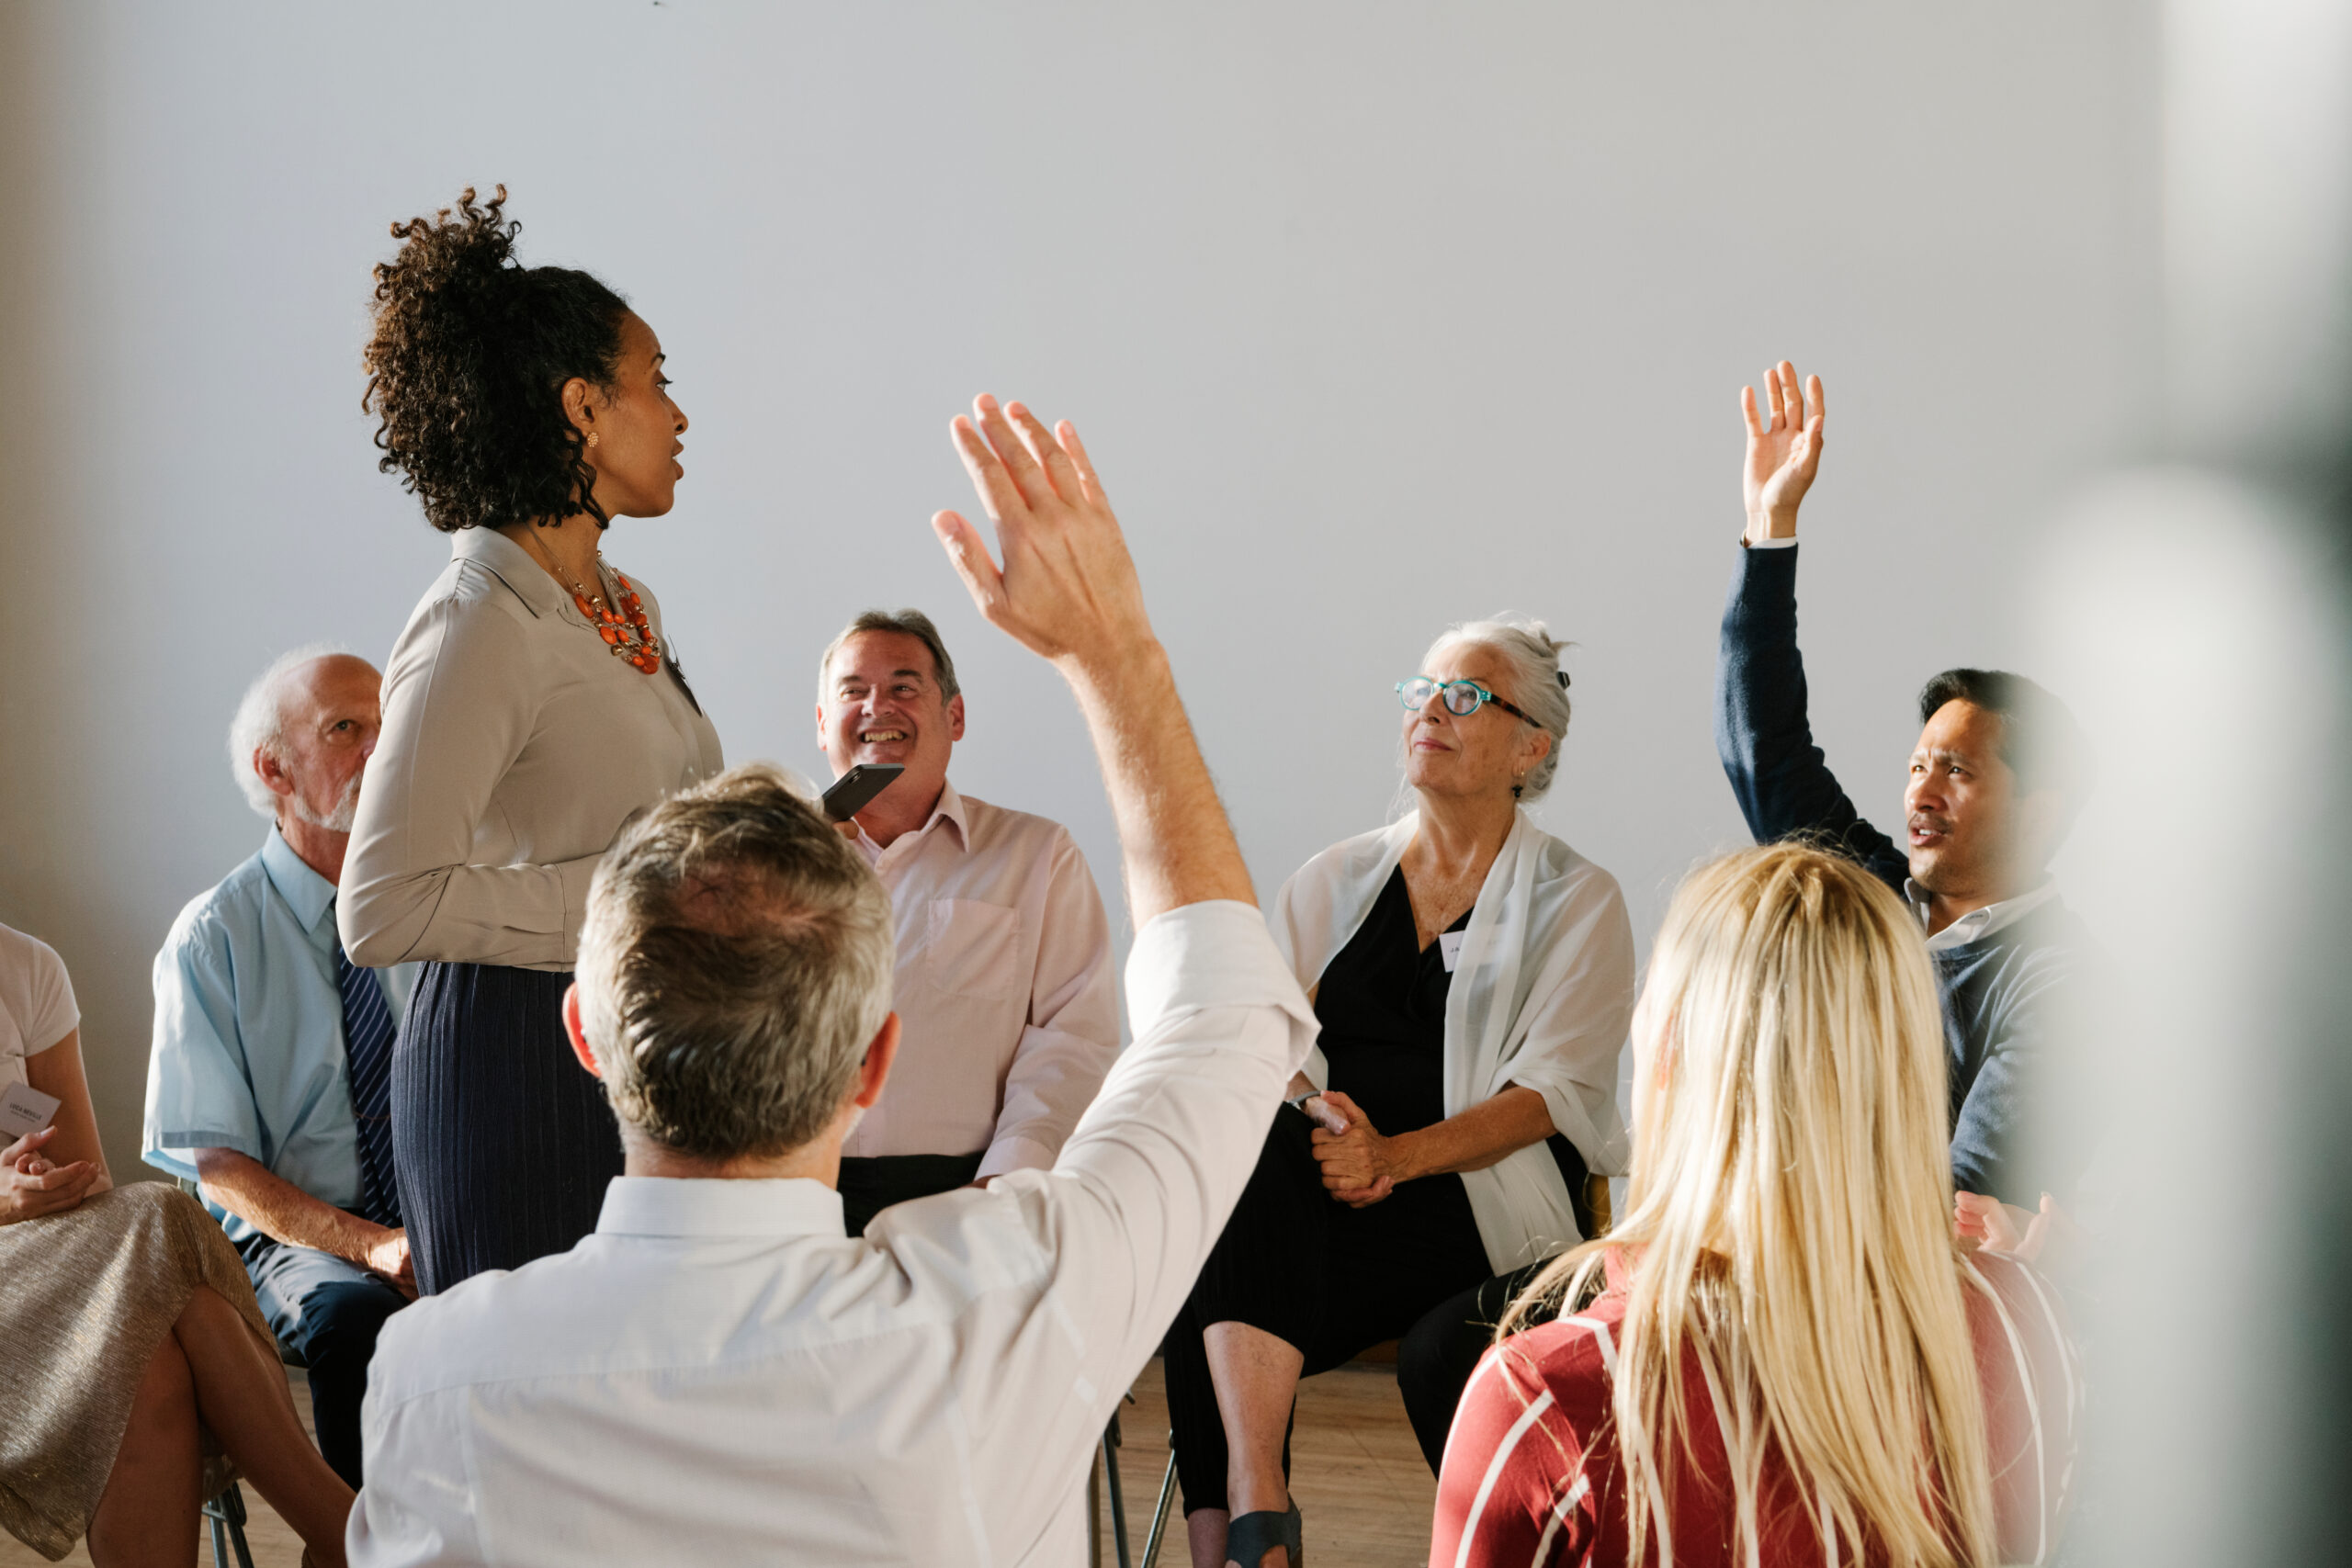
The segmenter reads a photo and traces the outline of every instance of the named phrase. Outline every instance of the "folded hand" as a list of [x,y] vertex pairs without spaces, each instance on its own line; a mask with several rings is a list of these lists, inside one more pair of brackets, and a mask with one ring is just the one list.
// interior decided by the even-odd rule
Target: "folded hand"
[[1318,1124],[1311,1134],[1313,1151],[1320,1168],[1324,1186],[1335,1200],[1360,1208],[1381,1201],[1392,1193],[1396,1182],[1403,1178],[1396,1140],[1383,1136],[1351,1099],[1341,1091],[1328,1090],[1318,1097],[1326,1108],[1345,1121],[1344,1130],[1336,1132]]
[[404,1228],[383,1230],[379,1239],[368,1247],[364,1266],[385,1280],[411,1300],[416,1299],[417,1290],[413,1274],[413,1264]]
[[19,1138],[0,1151],[0,1225],[70,1210],[87,1197],[100,1172],[96,1161],[79,1161],[58,1167],[38,1152],[55,1135],[54,1125]]
[[2041,1195],[2038,1212],[2030,1212],[1979,1194],[1962,1191],[1955,1194],[1955,1234],[1963,1248],[2004,1255],[2027,1262],[2041,1260],[2054,1240],[2065,1239],[2062,1253],[2077,1245],[2078,1229],[2047,1192]]

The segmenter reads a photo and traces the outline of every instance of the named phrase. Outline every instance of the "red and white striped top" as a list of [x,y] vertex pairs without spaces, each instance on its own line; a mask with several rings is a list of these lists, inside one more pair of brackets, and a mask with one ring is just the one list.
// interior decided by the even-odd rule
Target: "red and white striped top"
[[[1535,1568],[1547,1564],[1617,1565],[1628,1562],[1627,1519],[1610,1416],[1616,1345],[1626,1301],[1613,1258],[1609,1290],[1585,1313],[1530,1330],[1484,1358],[1467,1385],[1450,1435],[1439,1487],[1430,1568]],[[2055,1551],[2072,1474],[2083,1393],[2079,1368],[2056,1292],[2031,1269],[2007,1258],[1984,1254],[1970,1265],[1987,1290],[1965,1292],[1986,1409],[1999,1546],[2005,1563],[2042,1563]],[[1749,1558],[1736,1535],[1725,1446],[1696,1356],[1685,1364],[1689,1423],[1699,1463],[1675,1474],[1668,1491],[1674,1568],[1744,1568]],[[1757,1559],[1764,1568],[1833,1563],[1816,1510],[1805,1505],[1792,1475],[1767,1459]],[[1647,1548],[1653,1562],[1665,1561],[1654,1529]]]

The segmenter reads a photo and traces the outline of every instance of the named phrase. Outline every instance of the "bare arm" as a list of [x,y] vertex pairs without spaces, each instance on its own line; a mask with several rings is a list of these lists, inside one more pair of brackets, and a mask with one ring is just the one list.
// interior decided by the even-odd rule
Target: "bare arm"
[[214,1146],[192,1151],[200,1184],[207,1197],[278,1242],[320,1250],[379,1274],[413,1297],[415,1292],[404,1231],[378,1225],[300,1190],[240,1151]]
[[1167,909],[1209,900],[1255,901],[1250,877],[1182,705],[1165,652],[1148,625],[1136,576],[1114,515],[1074,428],[1066,421],[1051,433],[1018,402],[1004,407],[985,395],[975,402],[978,423],[958,415],[952,426],[956,446],[998,532],[1004,564],[999,569],[973,525],[953,511],[936,513],[933,525],[984,617],[1057,666],[1073,691],[1092,737],[1119,834],[1130,915],[1138,929]]
[[54,1120],[55,1134],[42,1152],[57,1165],[86,1161],[96,1168],[96,1179],[90,1193],[110,1190],[113,1185],[100,1142],[85,1077],[77,1028],[53,1045],[24,1059],[28,1083],[32,1088],[61,1100]]
[[113,1186],[104,1159],[80,1055],[77,1028],[52,1045],[24,1058],[28,1086],[61,1100],[52,1124],[0,1148],[0,1225],[68,1210]]
[[[985,617],[1062,671],[1091,728],[1122,843],[1125,889],[1137,931],[1126,975],[1134,1036],[1048,1172],[1015,1172],[963,1212],[1011,1226],[1000,1246],[1039,1249],[1050,1283],[1019,1321],[1050,1325],[969,1347],[987,1372],[962,1388],[979,1483],[1007,1507],[1034,1507],[1040,1518],[1065,1506],[1100,1440],[1103,1424],[1189,1292],[1250,1174],[1283,1086],[1306,1058],[1314,1034],[1312,1015],[1269,932],[1179,701],[1167,658],[1148,626],[1132,564],[1088,458],[1069,424],[1050,434],[1021,407],[979,399],[975,421],[956,420],[954,441],[997,528],[1001,570],[973,526],[951,512],[933,517],[934,529]],[[1078,1391],[1047,1410],[1024,1394],[1047,1384]]]

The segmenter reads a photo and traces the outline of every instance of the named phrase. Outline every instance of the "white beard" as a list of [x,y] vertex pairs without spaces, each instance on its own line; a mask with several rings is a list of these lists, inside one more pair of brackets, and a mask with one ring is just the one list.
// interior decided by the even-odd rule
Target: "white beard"
[[353,830],[360,788],[364,775],[364,767],[349,779],[331,811],[323,815],[315,812],[296,795],[289,803],[293,814],[306,824],[330,831],[347,834]]

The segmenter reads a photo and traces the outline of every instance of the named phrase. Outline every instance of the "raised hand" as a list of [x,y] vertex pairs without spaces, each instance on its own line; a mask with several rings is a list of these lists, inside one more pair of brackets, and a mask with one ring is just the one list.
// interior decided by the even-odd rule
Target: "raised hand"
[[1753,387],[1742,387],[1741,400],[1747,436],[1744,490],[1747,520],[1745,537],[1752,544],[1769,537],[1793,537],[1798,510],[1818,470],[1826,408],[1819,377],[1807,378],[1801,400],[1793,366],[1785,360],[1766,371],[1767,411],[1760,416]]
[[1255,902],[1248,874],[1182,706],[1167,656],[1151,632],[1133,561],[1082,444],[1067,422],[1051,434],[1018,402],[1004,407],[985,394],[974,402],[978,423],[959,415],[951,425],[954,441],[998,533],[1001,569],[974,527],[955,511],[937,512],[932,525],[983,617],[1056,665],[1069,682],[1090,728],[1120,837],[1130,912],[1138,929],[1166,909],[1208,899]]
[[983,616],[1033,650],[1058,664],[1099,668],[1149,645],[1152,639],[1135,569],[1098,479],[1072,424],[1063,422],[1051,433],[1019,401],[1005,405],[984,394],[975,400],[976,421],[958,415],[951,426],[956,444],[997,532],[1003,565],[997,567],[975,527],[953,510],[937,513],[933,525]]

